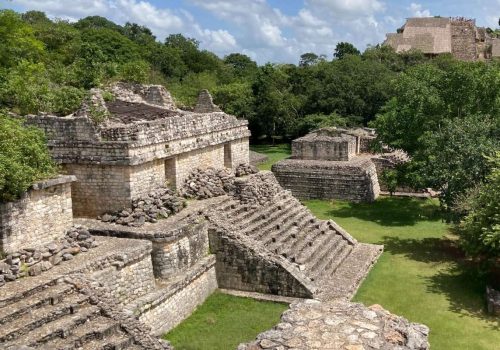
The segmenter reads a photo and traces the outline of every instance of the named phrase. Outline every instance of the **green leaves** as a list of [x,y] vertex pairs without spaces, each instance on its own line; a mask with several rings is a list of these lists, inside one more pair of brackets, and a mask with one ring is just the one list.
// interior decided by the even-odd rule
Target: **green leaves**
[[45,137],[42,131],[33,127],[25,127],[20,120],[9,117],[0,111],[0,201],[10,201],[16,199],[36,181],[48,177],[55,175],[56,169],[47,149]]

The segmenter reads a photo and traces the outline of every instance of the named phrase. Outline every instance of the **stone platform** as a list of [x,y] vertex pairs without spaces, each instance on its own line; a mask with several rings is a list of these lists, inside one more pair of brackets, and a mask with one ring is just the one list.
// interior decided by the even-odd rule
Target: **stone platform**
[[239,345],[238,350],[282,349],[339,350],[357,350],[370,349],[393,350],[426,350],[430,348],[427,338],[429,330],[425,325],[411,323],[406,319],[391,314],[378,306],[366,307],[361,304],[345,302],[323,303],[313,300],[293,303],[289,309],[283,313],[280,323],[270,330],[260,334],[253,343]]
[[281,186],[292,191],[294,196],[303,199],[339,199],[359,202],[362,201],[374,201],[378,196],[380,191],[376,169],[375,165],[371,162],[369,157],[357,156],[347,161],[334,161],[322,160],[286,159],[278,162],[272,166],[272,170]]

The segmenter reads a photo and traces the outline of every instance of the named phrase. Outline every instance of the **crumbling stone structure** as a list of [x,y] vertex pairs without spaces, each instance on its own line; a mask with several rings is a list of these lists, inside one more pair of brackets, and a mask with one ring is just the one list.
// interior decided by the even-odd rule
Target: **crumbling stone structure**
[[[273,165],[272,170],[281,185],[285,188],[290,189],[295,196],[306,199],[324,198],[357,201],[374,201],[380,193],[379,177],[384,170],[393,167],[399,162],[408,161],[402,156],[390,156],[384,153],[384,156],[371,154],[370,145],[376,137],[374,129],[364,128],[350,129],[324,128],[313,132],[292,142],[292,156]],[[381,161],[373,162],[375,157]]]
[[[215,108],[207,91],[202,91],[196,112],[189,112],[176,109],[169,93],[162,86],[147,86],[121,83],[111,87],[107,93],[114,97],[105,102],[100,91],[95,91],[91,100],[76,113],[63,118],[52,116],[28,116],[28,121],[44,129],[49,141],[49,147],[55,160],[62,165],[64,171],[79,178],[72,186],[73,209],[76,216],[93,217],[130,206],[132,201],[167,183],[172,187],[180,186],[193,168],[234,168],[240,164],[249,162],[248,138],[250,134],[247,126],[248,122],[226,114]],[[100,124],[95,122],[97,117],[106,117]]]
[[13,253],[24,247],[36,247],[45,245],[55,239],[63,237],[65,232],[71,227],[73,223],[71,189],[71,183],[77,179],[73,176],[60,176],[55,178],[35,183],[20,199],[12,202],[0,203],[0,252],[6,254]]
[[[93,218],[77,218],[64,238],[36,250],[34,240],[27,240],[20,250],[10,255],[11,265],[0,264],[0,269],[35,262],[43,265],[39,272],[20,275],[0,288],[0,347],[10,349],[28,348],[61,349],[67,348],[110,349],[172,349],[170,345],[156,338],[181,322],[217,288],[272,294],[277,296],[321,299],[321,307],[311,311],[330,326],[330,313],[333,309],[349,325],[360,324],[360,307],[348,302],[382,252],[383,246],[360,243],[334,222],[319,220],[288,191],[283,189],[271,172],[258,172],[248,164],[248,130],[245,123],[216,110],[207,92],[202,92],[197,108],[201,113],[174,110],[170,95],[161,87],[118,84],[110,88],[116,100],[107,102],[98,91],[79,112],[64,118],[47,116],[29,117],[30,122],[42,126],[48,134],[52,153],[66,171],[78,175],[72,187],[76,194],[71,196],[69,182],[73,176],[50,185],[63,186],[61,203],[66,203],[69,214],[48,195],[26,207],[41,208],[47,220],[60,221],[65,225],[53,226],[54,234],[62,235],[71,218],[71,197],[78,216],[88,215]],[[424,346],[425,330],[397,321],[397,331],[388,342],[418,343],[414,332],[421,331]],[[369,131],[347,131],[350,148],[357,152],[366,149]],[[13,203],[6,206],[2,213],[12,225],[2,225],[0,233],[15,227],[18,205]],[[169,189],[162,187],[166,180],[191,199],[186,205]],[[34,220],[32,229],[45,241],[43,220]],[[96,109],[106,114],[105,123],[97,124],[92,119]],[[380,336],[380,332],[364,331],[360,336],[367,341]],[[370,327],[382,327],[383,316],[371,317]],[[325,341],[335,341],[342,330],[333,328],[330,337],[322,336]],[[19,241],[31,233],[17,230]],[[301,311],[297,323],[311,316]],[[310,346],[306,333],[301,339],[306,348]],[[35,185],[34,190],[47,189],[47,185]],[[114,213],[96,218],[101,211]],[[256,346],[267,347],[264,338]],[[44,211],[44,205],[56,209]],[[155,216],[169,210],[168,215]]]
[[262,333],[251,343],[240,345],[237,350],[283,349],[343,349],[347,350],[362,349],[407,350],[426,350],[431,349],[428,340],[429,329],[424,325],[412,323],[401,317],[391,314],[378,305],[369,307],[356,303],[338,302],[334,304],[324,303],[312,300],[301,302],[296,302],[291,305],[289,310],[285,311],[281,318],[281,322],[271,330]]
[[419,50],[427,56],[434,56],[445,53],[450,53],[456,58],[461,60],[470,61],[495,58],[500,57],[497,39],[490,36],[484,27],[476,27],[475,20],[461,17],[454,18],[442,17],[426,17],[422,18],[409,18],[403,26],[398,29],[397,33],[388,33],[384,45],[392,46],[397,53],[414,49]]

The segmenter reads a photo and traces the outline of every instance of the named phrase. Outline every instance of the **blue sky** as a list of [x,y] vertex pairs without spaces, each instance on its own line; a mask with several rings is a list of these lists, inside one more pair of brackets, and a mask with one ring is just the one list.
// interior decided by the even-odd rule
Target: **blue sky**
[[262,64],[269,61],[296,63],[302,53],[313,52],[331,57],[337,41],[349,41],[361,50],[383,41],[385,33],[394,31],[404,23],[405,18],[417,16],[464,16],[476,19],[478,25],[497,27],[500,14],[500,0],[460,0],[450,1],[388,0],[170,0],[163,1],[156,0],[0,0],[0,6],[12,8],[22,12],[29,10],[43,10],[51,17],[74,21],[90,15],[101,15],[121,24],[129,21],[148,26],[160,41],[171,33],[182,33],[200,41],[201,47],[213,51],[221,57],[232,52],[243,52]]

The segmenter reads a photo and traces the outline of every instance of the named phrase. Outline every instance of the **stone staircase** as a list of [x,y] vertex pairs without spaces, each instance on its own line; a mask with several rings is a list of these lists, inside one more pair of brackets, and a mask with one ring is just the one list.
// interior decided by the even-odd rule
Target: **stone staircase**
[[21,349],[25,346],[36,349],[171,349],[168,345],[161,342],[149,334],[149,330],[134,318],[124,312],[111,292],[91,277],[93,270],[105,267],[113,264],[113,256],[120,254],[136,255],[137,241],[98,237],[99,246],[92,253],[76,255],[73,261],[64,262],[39,276],[20,279],[0,288],[0,349]]
[[267,203],[263,205],[253,203],[249,204],[243,204],[236,199],[229,197],[216,208],[217,216],[224,221],[226,227],[231,227],[234,232],[250,238],[253,246],[265,250],[285,259],[296,267],[312,284],[317,289],[313,296],[324,299],[351,298],[368,272],[382,251],[382,246],[359,243],[344,230],[333,221],[319,220],[288,191],[283,190]]

